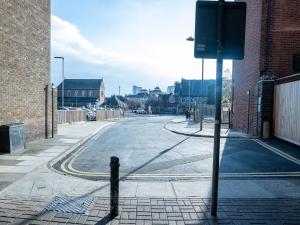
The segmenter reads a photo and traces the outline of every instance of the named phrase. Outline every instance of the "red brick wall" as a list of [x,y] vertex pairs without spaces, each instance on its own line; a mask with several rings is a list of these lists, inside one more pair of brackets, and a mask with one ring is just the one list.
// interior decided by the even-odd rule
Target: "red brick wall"
[[274,1],[269,1],[271,12],[270,33],[269,31],[270,42],[269,40],[270,48],[269,55],[271,56],[268,65],[266,66],[267,70],[267,73],[273,75],[278,78],[287,76],[296,72],[293,69],[293,54],[300,54],[300,0],[276,0]]
[[251,134],[256,134],[257,122],[258,87],[257,83],[262,75],[270,75],[276,78],[287,76],[293,74],[293,54],[300,54],[300,0],[244,0],[247,4],[246,46],[245,47],[245,59],[241,61],[234,61],[233,66],[234,92],[234,100],[233,104],[234,112],[232,121],[234,128],[245,132],[247,129],[247,98],[246,91],[251,90],[250,131]]
[[16,0],[0,0],[0,80],[1,84],[0,93],[0,125],[5,124],[19,122],[25,123],[27,132],[27,137],[31,140],[36,138],[45,137],[45,109],[45,86],[49,84],[48,97],[48,132],[51,125],[51,108],[50,59],[50,0],[41,0],[37,1],[31,0],[22,1]]
[[260,59],[260,52],[261,31],[262,9],[262,0],[246,0],[247,6],[247,15],[245,44],[245,56],[244,60],[234,61],[233,64],[233,83],[234,89],[232,122],[233,124],[233,128],[241,131],[246,132],[247,130],[248,118],[248,98],[247,91],[250,90],[250,133],[256,134],[257,118],[257,101],[258,89],[257,82],[259,81],[260,67],[259,69]]

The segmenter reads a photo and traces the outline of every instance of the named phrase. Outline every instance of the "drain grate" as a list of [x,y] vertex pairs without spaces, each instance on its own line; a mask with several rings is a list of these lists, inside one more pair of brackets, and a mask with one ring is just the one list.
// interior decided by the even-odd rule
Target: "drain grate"
[[52,211],[66,213],[71,213],[84,214],[88,208],[91,204],[93,200],[91,198],[87,197],[68,197],[64,196],[66,197],[57,197],[43,210],[48,211]]

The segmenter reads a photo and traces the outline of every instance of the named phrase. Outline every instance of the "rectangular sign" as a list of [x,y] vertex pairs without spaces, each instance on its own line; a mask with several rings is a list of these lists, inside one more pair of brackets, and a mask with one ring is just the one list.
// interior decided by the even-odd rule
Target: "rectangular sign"
[[[197,1],[196,6],[195,36],[194,56],[197,58],[217,58],[217,33],[218,11],[218,6],[219,2],[215,1]],[[246,3],[242,2],[225,2],[224,5],[223,36],[222,44],[223,50],[222,57],[225,59],[243,59],[244,57],[245,34],[246,18]]]

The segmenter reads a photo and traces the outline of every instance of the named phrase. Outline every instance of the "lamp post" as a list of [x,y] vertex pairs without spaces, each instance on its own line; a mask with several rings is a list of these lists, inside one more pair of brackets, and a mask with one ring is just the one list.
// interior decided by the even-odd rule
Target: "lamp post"
[[[201,98],[200,103],[200,111],[201,109],[200,114],[200,131],[202,131],[203,127],[203,106],[204,90],[203,92],[204,84],[204,58],[202,58],[202,65],[201,72],[202,70],[201,76],[202,74],[201,87],[201,91],[200,96],[201,94],[200,100]],[[186,39],[188,41],[194,41],[194,38],[191,36]]]
[[61,106],[63,109],[64,105],[64,78],[65,80],[64,71],[64,57],[53,57],[56,59],[61,59],[62,61],[62,91],[61,95],[62,101]]

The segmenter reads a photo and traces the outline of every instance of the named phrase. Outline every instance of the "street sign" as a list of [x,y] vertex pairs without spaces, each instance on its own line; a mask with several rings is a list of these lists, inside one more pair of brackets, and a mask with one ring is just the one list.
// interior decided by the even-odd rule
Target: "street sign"
[[[218,10],[218,6],[219,2],[215,1],[200,1],[198,0],[196,4],[195,38],[194,54],[195,58],[208,58],[217,59],[217,49],[218,45],[217,40],[217,30]],[[224,6],[223,27],[222,48],[223,46],[222,55],[222,59],[244,59],[245,30],[246,18],[246,3],[242,2],[225,2]]]

